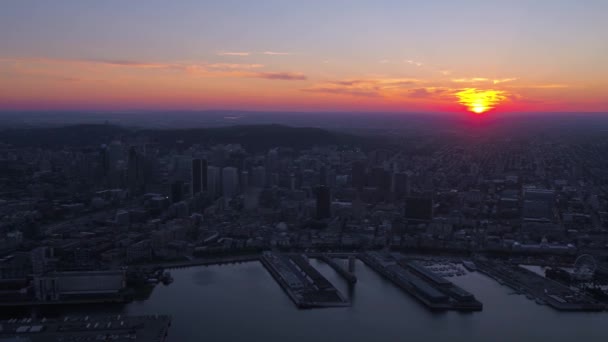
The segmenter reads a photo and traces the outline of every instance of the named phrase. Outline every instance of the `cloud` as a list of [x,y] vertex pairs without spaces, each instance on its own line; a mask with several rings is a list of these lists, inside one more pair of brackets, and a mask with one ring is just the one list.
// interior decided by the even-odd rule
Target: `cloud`
[[308,78],[304,74],[300,73],[288,72],[258,72],[260,73],[255,73],[251,75],[252,77],[273,80],[285,80],[292,81],[301,80],[305,80]]
[[421,88],[418,88],[410,89],[406,92],[406,96],[414,98],[426,98],[441,94],[446,92],[450,89],[447,88],[439,87],[425,87]]
[[502,83],[511,82],[518,80],[518,78],[504,78],[502,79],[495,79],[493,80],[493,84],[498,84]]
[[178,64],[168,63],[154,63],[138,61],[128,60],[116,60],[94,59],[83,59],[74,61],[78,62],[103,64],[105,65],[130,67],[148,69],[179,69],[182,67]]
[[[51,66],[61,64],[61,69],[65,71],[69,71],[71,67],[83,66],[102,67],[113,67],[140,69],[167,70],[175,72],[183,72],[191,76],[204,77],[231,78],[257,78],[273,80],[306,80],[307,78],[304,74],[295,72],[251,72],[251,70],[265,67],[261,64],[220,63],[162,63],[142,61],[128,60],[86,59],[56,59],[35,58],[31,59],[0,59],[0,62],[7,62],[12,63],[9,67],[12,74],[26,75],[26,73],[32,74],[31,70],[43,68],[47,65]],[[63,75],[54,75],[54,78],[73,81],[72,79]]]
[[496,79],[492,79],[484,77],[474,77],[470,78],[456,78],[451,80],[452,82],[457,83],[479,83],[486,82],[490,83],[490,82],[495,85],[503,83],[504,83],[516,81],[520,78],[511,77],[507,78]]
[[451,81],[455,83],[469,83],[486,82],[491,81],[487,78],[479,77],[475,77],[471,78],[460,78],[452,79]]
[[517,88],[537,89],[558,89],[569,88],[570,86],[566,84],[537,84],[533,85],[518,85]]
[[289,52],[282,52],[270,51],[266,51],[261,54],[273,56],[282,56],[291,55],[291,53]]
[[244,70],[262,68],[265,66],[261,64],[246,64],[224,63],[215,63],[213,64],[209,64],[205,67],[209,68],[221,70]]
[[390,63],[390,60],[386,59],[383,59],[378,62],[381,64],[386,64]]
[[343,88],[321,87],[312,87],[308,88],[302,89],[302,91],[309,92],[323,93],[330,94],[347,95],[360,97],[378,97],[379,93],[375,91],[369,90],[355,89]]
[[411,65],[415,65],[415,66],[419,67],[423,66],[423,63],[412,60],[405,60],[404,62]]
[[217,55],[222,56],[242,56],[240,57],[247,56],[248,56],[252,53],[248,52],[218,52]]
[[411,86],[419,83],[420,81],[416,79],[400,78],[375,78],[373,79],[356,79],[346,80],[328,81],[314,85],[308,88],[302,89],[304,91],[310,92],[325,93],[369,97],[384,96],[392,92],[398,92]]

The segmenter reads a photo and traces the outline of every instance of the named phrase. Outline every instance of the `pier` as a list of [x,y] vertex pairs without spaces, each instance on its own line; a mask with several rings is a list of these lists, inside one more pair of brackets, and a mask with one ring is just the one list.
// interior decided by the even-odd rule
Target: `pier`
[[408,259],[397,253],[389,254],[385,254],[377,252],[364,253],[359,256],[361,260],[381,275],[390,280],[396,285],[407,292],[431,310],[442,311],[448,310],[469,311],[480,311],[483,307],[482,303],[475,299],[473,295],[468,292],[420,265],[416,262]]
[[476,263],[478,271],[483,273],[496,280],[500,283],[508,286],[518,293],[525,294],[529,299],[534,300],[539,304],[545,304],[559,311],[601,311],[606,309],[606,306],[583,294],[574,291],[568,287],[550,279],[548,279],[522,267],[504,262],[484,260],[483,261],[477,260]]
[[261,262],[266,268],[288,295],[293,302],[300,308],[341,307],[350,305],[349,301],[322,275],[313,267],[309,263],[302,255],[295,254],[287,255],[271,252],[267,252],[262,255]]
[[326,254],[323,254],[320,258],[320,259],[331,267],[340,275],[351,284],[355,284],[357,281],[357,277],[350,271],[341,266],[332,258]]
[[197,266],[204,266],[224,264],[238,263],[242,262],[259,261],[262,254],[248,254],[246,255],[225,256],[219,257],[195,258],[190,260],[153,264],[141,265],[145,267],[150,267],[166,269],[174,269],[190,267]]

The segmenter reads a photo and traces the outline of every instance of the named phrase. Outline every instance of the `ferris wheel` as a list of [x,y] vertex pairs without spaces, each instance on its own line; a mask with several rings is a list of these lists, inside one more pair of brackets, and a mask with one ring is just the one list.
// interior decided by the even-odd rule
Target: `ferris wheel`
[[575,278],[581,280],[585,280],[592,279],[594,275],[597,265],[596,261],[594,257],[588,254],[584,254],[579,256],[576,260],[574,264],[573,274]]

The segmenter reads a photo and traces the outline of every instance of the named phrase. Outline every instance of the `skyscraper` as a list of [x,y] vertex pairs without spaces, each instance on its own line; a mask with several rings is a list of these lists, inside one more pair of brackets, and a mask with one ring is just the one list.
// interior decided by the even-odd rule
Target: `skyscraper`
[[363,162],[359,161],[355,161],[352,165],[352,169],[351,180],[352,186],[357,189],[360,190],[365,186],[365,165]]
[[432,198],[428,197],[407,197],[405,200],[405,219],[409,221],[424,221],[426,222],[432,220],[433,216],[433,202]]
[[110,172],[110,156],[109,151],[107,145],[105,145],[105,144],[101,146],[99,153],[100,174],[104,178],[108,176]]
[[258,166],[253,168],[252,173],[252,185],[255,187],[261,188],[265,187],[266,183],[266,168],[262,166]]
[[129,189],[132,194],[138,194],[144,191],[145,179],[145,172],[144,168],[145,162],[144,156],[139,153],[133,145],[129,150],[128,158],[127,181]]
[[191,174],[191,180],[192,194],[194,195],[202,192],[202,160],[200,159],[193,159],[192,161]]
[[171,203],[176,203],[182,200],[183,200],[183,190],[184,184],[182,181],[178,180],[171,184]]
[[212,198],[218,198],[221,187],[220,179],[221,181],[220,173],[220,169],[215,166],[207,166],[207,187],[208,191]]
[[231,198],[237,195],[238,191],[238,172],[237,168],[233,167],[226,167],[222,169],[222,192],[223,196],[227,198]]
[[245,191],[249,186],[249,172],[247,171],[243,171],[241,172],[240,181],[240,185],[241,191]]
[[315,189],[316,201],[316,219],[323,219],[331,217],[331,205],[330,192],[330,188],[326,186],[319,186]]
[[208,163],[206,159],[201,159],[201,178],[202,190],[203,192],[207,192],[208,190],[208,184],[207,180],[208,176],[207,170],[208,172]]
[[410,191],[410,180],[409,175],[405,172],[399,172],[393,174],[393,190],[399,200],[409,195]]

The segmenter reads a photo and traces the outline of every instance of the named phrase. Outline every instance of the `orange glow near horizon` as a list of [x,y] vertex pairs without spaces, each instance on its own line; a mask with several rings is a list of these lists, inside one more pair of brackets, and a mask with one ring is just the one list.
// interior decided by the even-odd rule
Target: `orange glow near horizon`
[[[189,62],[123,61],[15,58],[4,59],[0,57],[0,110],[143,110],[147,109],[188,110],[224,109],[229,110],[323,111],[450,112],[456,113],[466,111],[475,115],[484,115],[496,109],[502,112],[597,111],[606,111],[608,104],[604,98],[605,88],[578,83],[543,82],[516,78],[477,77],[465,79],[447,77],[442,74],[418,75],[408,77],[385,75],[350,75],[346,73],[333,76],[327,76],[300,64],[293,67],[262,64],[262,60],[236,63],[212,62]],[[319,68],[332,68],[324,64]]]
[[506,92],[498,90],[484,90],[473,88],[468,88],[456,93],[459,103],[467,107],[468,110],[479,115],[485,113],[499,105],[507,99]]

